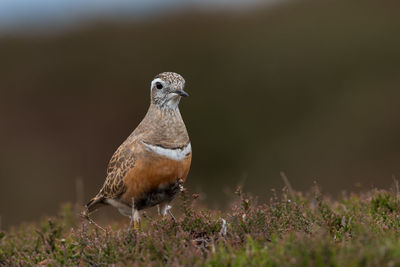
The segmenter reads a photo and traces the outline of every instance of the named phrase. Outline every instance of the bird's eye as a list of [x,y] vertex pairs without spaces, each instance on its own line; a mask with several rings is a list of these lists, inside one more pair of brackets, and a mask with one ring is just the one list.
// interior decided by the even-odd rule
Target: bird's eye
[[163,86],[160,82],[156,82],[156,88],[158,89],[162,89],[163,87]]

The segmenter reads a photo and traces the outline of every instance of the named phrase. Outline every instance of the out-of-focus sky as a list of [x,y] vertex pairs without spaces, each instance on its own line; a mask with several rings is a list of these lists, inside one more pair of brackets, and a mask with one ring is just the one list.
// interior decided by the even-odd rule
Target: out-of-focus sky
[[88,16],[107,15],[123,15],[132,16],[135,18],[139,18],[148,16],[162,12],[172,11],[181,8],[189,7],[202,8],[242,8],[245,6],[252,6],[258,3],[276,3],[284,0],[219,0],[133,0],[56,0],[0,0],[0,30],[8,29],[12,29],[16,27],[33,27],[38,25],[49,27],[65,24],[71,24],[77,20],[87,18]]

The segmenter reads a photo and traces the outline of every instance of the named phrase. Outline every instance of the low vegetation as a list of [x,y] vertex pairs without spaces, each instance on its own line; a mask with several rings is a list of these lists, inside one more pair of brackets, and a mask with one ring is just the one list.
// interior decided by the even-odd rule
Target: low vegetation
[[187,192],[182,192],[179,202],[181,213],[175,221],[170,218],[143,218],[140,232],[130,229],[128,225],[112,225],[107,227],[105,232],[75,215],[71,205],[64,206],[59,216],[46,219],[37,224],[28,224],[0,233],[0,265],[49,265],[53,266],[66,265],[94,265],[98,266],[114,264],[118,265],[157,266],[172,265],[205,266],[300,266],[400,266],[400,196],[397,190],[373,190],[364,193],[344,194],[340,198],[335,200],[323,195],[316,186],[308,193],[295,192],[284,189],[280,192],[274,192],[268,203],[259,203],[256,199],[245,194],[239,188],[236,192],[237,200],[227,212],[221,212],[198,208],[195,194],[191,198]]

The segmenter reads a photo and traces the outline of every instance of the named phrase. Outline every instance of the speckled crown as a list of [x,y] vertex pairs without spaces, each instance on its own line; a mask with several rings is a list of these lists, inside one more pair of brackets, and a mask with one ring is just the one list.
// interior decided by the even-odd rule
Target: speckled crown
[[183,87],[185,83],[185,81],[183,77],[180,74],[172,72],[164,72],[159,74],[153,79],[157,79],[158,78],[163,80],[170,84],[174,84],[180,87]]

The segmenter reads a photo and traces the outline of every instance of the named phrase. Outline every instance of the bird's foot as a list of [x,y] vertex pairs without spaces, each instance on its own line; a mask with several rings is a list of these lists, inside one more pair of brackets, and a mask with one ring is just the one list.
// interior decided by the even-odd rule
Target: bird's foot
[[137,231],[140,229],[140,222],[139,220],[135,220],[132,216],[131,218],[129,228],[134,230]]
[[133,225],[133,229],[137,231],[140,229],[140,225],[139,221],[134,221]]
[[139,212],[135,207],[134,197],[133,199],[132,197],[132,204],[131,217],[130,215],[131,220],[130,225],[130,229],[132,229],[132,228],[137,231],[138,230],[140,229],[140,216]]

